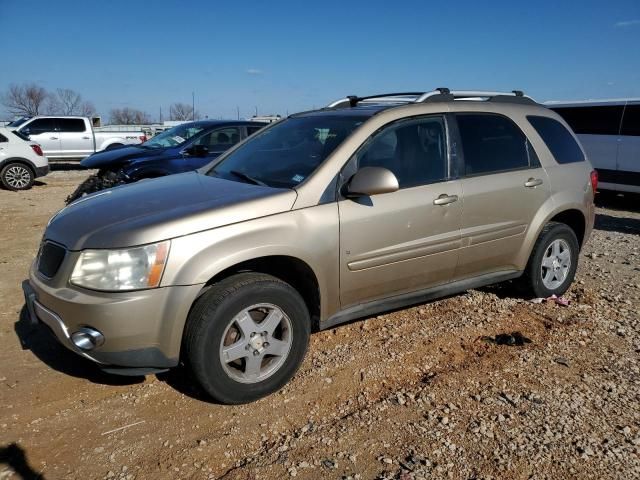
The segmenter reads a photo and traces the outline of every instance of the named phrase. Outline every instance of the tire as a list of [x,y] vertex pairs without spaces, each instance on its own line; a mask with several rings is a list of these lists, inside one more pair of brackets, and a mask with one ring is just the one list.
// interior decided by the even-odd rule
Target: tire
[[31,189],[35,179],[35,174],[30,167],[22,163],[16,162],[11,162],[3,167],[0,173],[0,181],[5,189],[15,191]]
[[241,273],[225,279],[208,290],[196,301],[188,318],[183,340],[184,358],[194,377],[207,394],[220,403],[229,404],[239,404],[251,402],[277,391],[291,379],[304,359],[310,336],[310,319],[308,310],[300,294],[288,284],[270,275],[255,273]]
[[[523,276],[519,280],[523,293],[536,297],[546,298],[552,295],[560,296],[567,291],[574,279],[577,266],[580,247],[574,231],[568,226],[562,223],[551,222],[544,227],[535,244]],[[543,267],[543,261],[547,265]]]

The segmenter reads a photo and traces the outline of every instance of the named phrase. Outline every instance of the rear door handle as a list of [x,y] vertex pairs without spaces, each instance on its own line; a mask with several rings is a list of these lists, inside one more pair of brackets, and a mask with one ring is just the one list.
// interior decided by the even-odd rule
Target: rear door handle
[[458,200],[458,196],[456,195],[452,195],[442,194],[436,198],[433,202],[434,205],[446,205],[457,201]]
[[87,136],[83,136],[82,139],[89,139],[92,137]]
[[59,138],[57,137],[50,137],[51,140],[56,140]]
[[543,184],[543,180],[541,179],[530,178],[525,182],[524,186],[528,188],[532,188],[540,185]]

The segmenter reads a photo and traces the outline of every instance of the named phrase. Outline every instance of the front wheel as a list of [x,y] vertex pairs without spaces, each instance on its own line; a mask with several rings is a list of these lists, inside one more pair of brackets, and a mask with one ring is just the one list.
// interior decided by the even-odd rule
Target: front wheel
[[544,227],[532,251],[528,264],[520,282],[526,292],[536,297],[546,298],[552,295],[560,296],[566,292],[574,279],[578,261],[579,245],[577,238],[573,230],[565,224],[552,222]]
[[228,278],[215,285],[198,299],[189,316],[184,339],[185,357],[197,381],[210,396],[217,401],[228,404],[239,404],[253,401],[277,391],[291,379],[303,360],[308,344],[310,332],[310,322],[308,310],[300,294],[288,284],[270,275],[251,273],[243,273]]

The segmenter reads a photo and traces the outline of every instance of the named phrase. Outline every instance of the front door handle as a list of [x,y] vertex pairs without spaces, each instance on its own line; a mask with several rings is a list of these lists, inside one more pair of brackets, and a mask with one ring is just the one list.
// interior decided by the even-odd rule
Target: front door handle
[[83,136],[82,139],[91,139],[91,137],[87,136]]
[[530,178],[525,182],[524,186],[528,188],[532,188],[540,185],[543,184],[543,180],[541,179]]
[[50,137],[51,140],[56,140],[59,138],[57,137]]
[[456,195],[452,195],[442,194],[436,198],[433,202],[434,205],[446,205],[457,201],[458,200],[458,196]]

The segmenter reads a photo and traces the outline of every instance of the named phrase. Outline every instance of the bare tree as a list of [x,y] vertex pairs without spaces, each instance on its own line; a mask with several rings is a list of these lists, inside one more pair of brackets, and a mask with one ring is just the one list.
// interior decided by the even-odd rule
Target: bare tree
[[90,102],[83,100],[81,95],[73,90],[69,89],[57,89],[55,93],[49,95],[46,108],[47,113],[53,115],[72,115],[91,116],[95,114],[96,110],[93,104]]
[[183,121],[195,119],[196,120],[201,118],[200,113],[197,111],[194,112],[193,107],[190,105],[178,102],[171,105],[170,108],[170,120],[179,121]]
[[40,114],[49,95],[45,89],[35,84],[29,84],[21,85],[11,84],[6,94],[2,98],[2,102],[8,113],[14,116],[34,116]]
[[145,124],[150,123],[148,114],[140,110],[139,110],[126,107],[121,109],[112,109],[110,112],[110,123],[115,124]]

